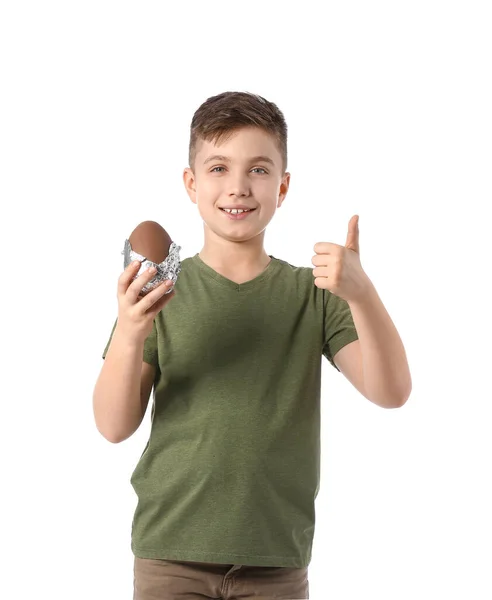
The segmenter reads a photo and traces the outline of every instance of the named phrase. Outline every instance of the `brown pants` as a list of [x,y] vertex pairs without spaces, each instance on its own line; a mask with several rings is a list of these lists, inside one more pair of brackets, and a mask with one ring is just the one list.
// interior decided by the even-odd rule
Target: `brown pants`
[[153,559],[134,558],[134,593],[133,600],[258,600],[305,600],[309,598],[308,568],[264,567]]

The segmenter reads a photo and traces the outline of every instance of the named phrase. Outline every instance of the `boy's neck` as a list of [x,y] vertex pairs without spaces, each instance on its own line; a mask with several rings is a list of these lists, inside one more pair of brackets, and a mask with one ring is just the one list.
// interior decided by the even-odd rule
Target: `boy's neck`
[[238,244],[234,247],[217,246],[213,247],[205,245],[199,253],[199,256],[202,261],[213,269],[227,277],[236,276],[241,279],[245,277],[250,279],[256,277],[267,267],[271,260],[262,245],[256,248]]

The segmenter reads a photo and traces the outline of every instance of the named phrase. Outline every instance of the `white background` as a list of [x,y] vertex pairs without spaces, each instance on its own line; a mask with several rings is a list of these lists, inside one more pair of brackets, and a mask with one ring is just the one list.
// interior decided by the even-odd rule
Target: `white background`
[[155,2],[24,2],[5,1],[0,8],[0,180],[3,263],[2,295],[1,597],[13,599],[131,600],[134,583],[130,530],[136,498],[129,480],[150,432],[150,409],[140,429],[123,444],[111,445],[95,430],[91,395],[103,361],[101,357],[117,313],[116,284],[122,269],[122,243],[138,222],[159,220],[182,247],[182,259],[201,251],[204,227],[182,184],[193,112],[210,96],[226,91],[252,91],[276,103],[288,119],[291,186],[287,199],[267,229],[266,252],[300,266],[310,266],[316,241],[345,242],[349,218],[359,213],[361,260],[403,339],[413,378],[413,393],[404,408],[386,411],[369,402],[324,360],[322,404],[322,483],[316,503],[316,534],[309,572],[311,600],[492,599],[491,382],[490,206],[492,198],[492,50],[489,2],[390,1],[321,3]]

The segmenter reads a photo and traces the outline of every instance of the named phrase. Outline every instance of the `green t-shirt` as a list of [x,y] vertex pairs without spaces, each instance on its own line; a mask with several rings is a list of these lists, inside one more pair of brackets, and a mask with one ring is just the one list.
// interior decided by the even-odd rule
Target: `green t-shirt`
[[132,525],[132,551],[136,557],[214,563],[303,568],[310,564],[315,525],[315,501],[319,488],[320,462],[320,398],[322,354],[337,368],[332,357],[345,345],[358,338],[347,301],[315,286],[311,267],[296,267],[274,257],[263,272],[255,278],[239,285],[210,268],[197,255],[183,260],[173,299],[155,317],[153,330],[145,342],[143,360],[156,366],[150,438],[130,479],[138,498]]

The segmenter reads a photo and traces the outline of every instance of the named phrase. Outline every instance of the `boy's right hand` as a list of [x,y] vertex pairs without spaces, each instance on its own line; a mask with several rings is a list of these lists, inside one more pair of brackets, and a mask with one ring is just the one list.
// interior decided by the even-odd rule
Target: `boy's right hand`
[[118,316],[117,327],[124,337],[131,343],[143,343],[153,329],[153,321],[158,312],[175,296],[175,290],[165,295],[172,285],[173,281],[162,282],[152,291],[141,297],[139,295],[144,285],[154,277],[156,272],[150,273],[148,269],[143,272],[132,282],[133,278],[142,264],[133,265],[131,262],[118,279],[117,293],[118,303]]

